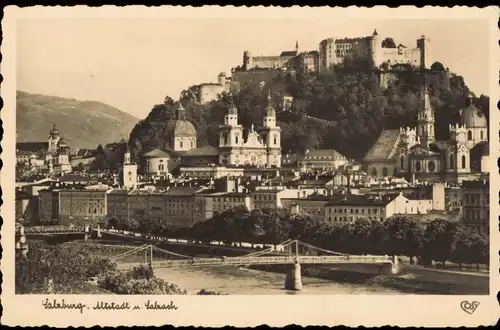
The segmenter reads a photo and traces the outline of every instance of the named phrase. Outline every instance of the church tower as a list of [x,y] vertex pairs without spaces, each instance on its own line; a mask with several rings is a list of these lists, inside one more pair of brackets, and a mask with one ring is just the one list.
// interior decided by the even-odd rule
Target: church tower
[[277,126],[276,121],[276,111],[272,104],[271,92],[269,90],[265,112],[263,120],[263,126],[261,132],[261,136],[263,142],[267,148],[267,165],[272,166],[281,167],[281,129]]
[[49,154],[56,154],[58,151],[58,145],[60,140],[60,136],[55,123],[53,123],[53,127],[49,134],[48,143],[48,150],[47,150]]
[[131,154],[127,147],[127,150],[124,155],[124,160],[122,168],[122,184],[124,188],[131,189],[135,188],[137,184],[137,164],[132,162],[131,159]]
[[236,153],[237,149],[243,147],[243,126],[238,124],[238,110],[233,101],[233,96],[229,95],[228,113],[224,118],[224,124],[220,126],[219,150],[220,148],[219,160],[222,165],[239,165],[238,153]]
[[434,115],[432,107],[430,103],[430,99],[427,87],[425,86],[421,91],[421,103],[418,112],[418,117],[417,136],[419,137],[421,145],[427,147],[435,141],[435,131],[434,127],[435,123]]
[[467,130],[465,126],[458,124],[454,126],[450,125],[449,129],[451,137],[448,148],[446,152],[446,169],[448,173],[470,173],[470,150],[467,145]]

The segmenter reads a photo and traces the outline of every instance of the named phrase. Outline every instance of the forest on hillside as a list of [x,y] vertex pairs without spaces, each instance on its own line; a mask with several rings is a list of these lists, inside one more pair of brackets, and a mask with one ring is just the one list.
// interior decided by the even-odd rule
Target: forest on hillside
[[[240,92],[233,96],[234,102],[238,109],[240,123],[247,129],[253,124],[257,127],[261,125],[268,93],[270,89],[278,116],[278,123],[282,130],[282,153],[303,153],[306,149],[333,148],[348,157],[360,160],[374,143],[383,129],[397,129],[403,126],[415,126],[423,79],[420,73],[411,71],[401,74],[400,79],[384,90],[380,88],[377,74],[371,71],[349,70],[343,69],[321,74],[308,74],[292,76],[283,72],[263,87],[257,83],[244,86]],[[154,105],[148,116],[135,125],[130,135],[129,145],[135,159],[144,153],[157,147],[168,147],[170,142],[168,138],[172,134],[168,130],[168,123],[175,118],[175,101],[168,95],[162,103]],[[199,147],[209,145],[218,146],[218,129],[227,111],[229,96],[223,93],[217,100],[205,105],[199,104],[196,99],[197,87],[193,85],[181,93],[180,100],[187,112],[187,116],[197,129]],[[450,89],[430,89],[431,103],[435,111],[436,121],[436,139],[441,140],[448,138],[448,125],[457,123],[459,119],[459,112],[464,106],[469,91],[462,76],[451,74]],[[474,99],[474,103],[489,119],[489,96],[482,95]],[[282,97],[286,94],[293,96],[290,111],[283,111]],[[305,115],[331,121],[331,125],[306,117]]]

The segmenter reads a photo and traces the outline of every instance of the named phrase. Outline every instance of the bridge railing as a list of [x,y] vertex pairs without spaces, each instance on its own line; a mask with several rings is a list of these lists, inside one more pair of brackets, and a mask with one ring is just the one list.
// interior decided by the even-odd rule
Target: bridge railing
[[295,256],[260,256],[256,257],[238,257],[191,259],[158,261],[154,260],[153,265],[154,268],[188,267],[193,267],[233,265],[280,264],[291,264],[298,262],[301,264],[392,264],[392,259],[388,256],[299,256],[298,258]]

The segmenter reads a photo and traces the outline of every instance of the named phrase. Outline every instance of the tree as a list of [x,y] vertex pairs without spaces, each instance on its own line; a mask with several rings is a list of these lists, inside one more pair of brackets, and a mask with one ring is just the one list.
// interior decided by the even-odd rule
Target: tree
[[430,67],[432,71],[445,71],[445,69],[442,63],[440,62],[435,62],[430,66],[432,67]]
[[423,256],[428,260],[435,260],[442,263],[444,267],[446,261],[450,260],[455,247],[458,235],[457,234],[457,224],[444,219],[435,219],[426,226],[424,233],[424,237]]
[[419,223],[405,216],[401,216],[397,215],[388,219],[384,223],[384,227],[386,231],[386,253],[393,255],[405,255],[410,257],[410,263],[413,264],[413,258],[419,254],[423,239],[423,230]]
[[67,244],[52,246],[40,241],[29,241],[29,251],[27,257],[16,252],[16,293],[20,294],[27,293],[45,294],[50,293],[70,293],[77,287],[86,281],[100,273],[115,269],[115,265],[108,261],[104,261],[98,258],[94,257],[85,249],[72,244]]
[[396,44],[393,39],[388,37],[389,38],[385,38],[382,42],[382,48],[397,48]]
[[106,290],[117,294],[140,295],[150,294],[151,295],[160,295],[164,294],[169,295],[182,295],[186,294],[186,291],[181,289],[176,285],[165,281],[152,275],[152,273],[146,268],[140,267],[128,272],[110,271],[100,275],[97,282],[99,287]]

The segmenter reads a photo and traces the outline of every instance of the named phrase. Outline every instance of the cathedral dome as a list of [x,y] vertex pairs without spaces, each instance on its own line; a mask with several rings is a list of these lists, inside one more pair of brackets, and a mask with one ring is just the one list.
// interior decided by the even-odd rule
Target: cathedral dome
[[196,137],[196,130],[194,126],[191,122],[186,119],[185,112],[186,112],[181,103],[179,101],[178,106],[176,113],[176,119],[168,124],[168,131],[175,136],[185,136],[189,137],[193,136]]
[[467,100],[467,105],[461,112],[461,125],[465,125],[467,129],[468,128],[487,128],[487,123],[486,118],[482,111],[472,104],[472,98],[470,95]]
[[196,136],[196,130],[193,124],[190,122],[186,120],[175,120],[169,124],[169,131],[170,131],[176,136]]

